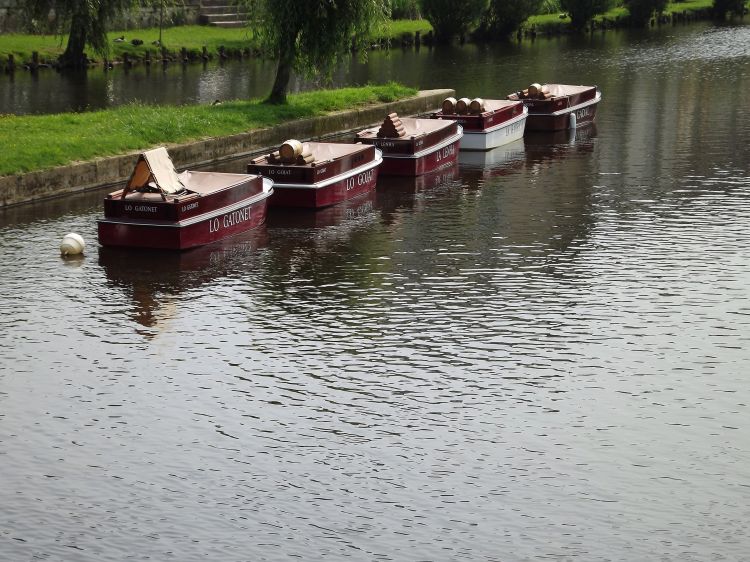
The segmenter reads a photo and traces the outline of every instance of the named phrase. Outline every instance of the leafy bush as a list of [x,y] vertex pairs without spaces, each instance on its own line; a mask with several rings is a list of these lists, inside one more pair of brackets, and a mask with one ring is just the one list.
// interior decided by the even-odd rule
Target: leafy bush
[[613,0],[560,0],[561,9],[569,14],[573,28],[579,30],[584,29],[594,16],[608,11],[613,4]]
[[631,23],[636,26],[643,26],[647,24],[654,12],[658,14],[664,11],[667,5],[667,0],[624,0],[624,5],[628,10],[630,15]]
[[532,15],[539,13],[542,9],[544,0],[491,0],[488,8],[483,15],[478,29],[475,34],[477,38],[486,39],[503,38],[515,31]]
[[439,42],[446,42],[456,36],[468,32],[478,21],[487,8],[489,0],[421,0],[420,4],[423,17],[429,21],[435,32],[435,39]]
[[720,17],[725,17],[727,12],[729,12],[734,15],[742,15],[744,12],[746,0],[714,0],[713,7],[715,14]]
[[419,2],[418,0],[390,0],[391,18],[395,20],[400,19],[420,19]]

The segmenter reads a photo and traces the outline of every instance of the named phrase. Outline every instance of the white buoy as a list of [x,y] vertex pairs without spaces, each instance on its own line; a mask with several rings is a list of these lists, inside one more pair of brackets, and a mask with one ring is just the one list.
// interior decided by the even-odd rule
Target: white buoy
[[570,114],[569,121],[569,128],[572,129],[576,129],[577,125],[577,118],[575,112],[571,112]]
[[63,239],[60,246],[60,251],[63,256],[82,254],[85,247],[85,241],[78,233],[68,233]]

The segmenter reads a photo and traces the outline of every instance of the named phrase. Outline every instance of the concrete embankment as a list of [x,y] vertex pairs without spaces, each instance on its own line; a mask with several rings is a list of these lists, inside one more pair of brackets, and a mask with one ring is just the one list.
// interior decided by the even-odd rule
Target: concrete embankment
[[[403,115],[421,114],[439,108],[443,99],[456,93],[449,89],[421,91],[417,96],[393,102],[377,104],[317,117],[293,121],[272,127],[254,130],[230,136],[205,139],[187,143],[167,146],[177,169],[201,167],[259,153],[278,145],[287,139],[311,140],[339,133],[354,131],[382,121],[387,113],[397,112]],[[78,192],[117,186],[128,179],[133,169],[139,152],[133,152],[123,155],[98,159],[45,170],[0,177],[0,208],[38,200],[59,197]]]

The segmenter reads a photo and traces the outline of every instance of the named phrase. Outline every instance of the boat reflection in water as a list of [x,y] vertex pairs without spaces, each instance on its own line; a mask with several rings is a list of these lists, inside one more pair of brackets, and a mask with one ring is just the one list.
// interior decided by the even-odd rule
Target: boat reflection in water
[[489,151],[462,151],[459,156],[459,161],[462,181],[468,188],[473,189],[481,188],[487,180],[518,172],[523,166],[525,162],[525,146],[522,138],[509,144],[501,146]]
[[[217,242],[181,252],[110,247],[99,247],[99,264],[103,269],[109,284],[121,290],[133,299],[132,319],[144,328],[154,328],[170,319],[175,313],[175,303],[196,290],[226,277],[243,275],[252,268],[258,254],[257,250],[268,245],[268,234],[265,226]],[[145,331],[144,335],[154,335],[152,331]]]
[[398,209],[419,209],[425,205],[425,198],[416,195],[433,191],[445,187],[449,187],[459,179],[459,167],[456,160],[452,160],[445,165],[429,173],[414,177],[402,176],[383,176],[379,179],[377,194],[377,205],[385,222],[390,224],[394,212]]
[[354,198],[346,200],[336,205],[317,210],[292,208],[276,209],[270,212],[267,218],[267,227],[272,228],[321,228],[339,226],[346,222],[374,215],[375,190],[370,190]]
[[575,153],[589,154],[594,151],[595,140],[597,136],[597,127],[594,122],[584,126],[573,129],[551,132],[535,132],[527,133],[523,139],[525,147],[527,163],[538,163],[548,160],[554,160],[568,157]]

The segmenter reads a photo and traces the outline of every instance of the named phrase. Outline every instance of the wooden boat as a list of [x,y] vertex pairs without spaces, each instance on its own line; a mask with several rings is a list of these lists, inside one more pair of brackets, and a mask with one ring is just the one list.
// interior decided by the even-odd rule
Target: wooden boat
[[381,168],[381,175],[395,175],[416,176],[431,172],[457,159],[459,143],[463,135],[463,128],[455,121],[415,118],[399,118],[396,113],[390,113],[381,126],[367,129],[358,133],[357,138],[364,143],[376,146],[383,152],[383,164]]
[[273,192],[273,181],[257,175],[186,171],[178,174],[165,148],[162,147],[141,153],[130,178],[123,189],[109,194],[104,201],[104,218],[98,221],[98,239],[103,246],[119,246],[181,250],[207,244],[254,228],[265,222],[267,201]]
[[529,111],[528,119],[526,125],[526,132],[535,131],[557,131],[577,127],[594,121],[597,107],[602,97],[596,86],[583,86],[559,84],[532,84],[529,88],[507,96],[508,100],[515,101],[522,101]]
[[318,142],[302,142],[292,139],[282,144],[278,151],[253,159],[247,166],[248,173],[256,173],[274,179],[274,193],[269,205],[276,206],[319,208],[330,206],[363,194],[375,188],[378,174],[378,168],[382,161],[382,152],[374,147],[360,144],[353,144]]
[[466,97],[459,100],[452,98],[446,98],[443,103],[442,110],[433,114],[432,118],[455,121],[463,127],[463,136],[460,143],[460,150],[489,150],[522,138],[529,109],[520,101],[500,100],[476,98],[470,101]]

